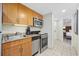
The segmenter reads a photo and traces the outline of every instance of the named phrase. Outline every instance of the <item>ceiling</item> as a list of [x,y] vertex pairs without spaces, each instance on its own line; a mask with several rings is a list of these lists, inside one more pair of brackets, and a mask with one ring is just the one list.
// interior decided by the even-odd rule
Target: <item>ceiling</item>
[[[69,17],[70,19],[70,17],[74,12],[77,7],[77,3],[25,3],[23,4],[34,10],[41,14],[45,15],[46,14],[52,12],[53,14],[56,18],[60,17],[64,17],[68,19]],[[66,11],[64,14],[62,11],[64,8]]]

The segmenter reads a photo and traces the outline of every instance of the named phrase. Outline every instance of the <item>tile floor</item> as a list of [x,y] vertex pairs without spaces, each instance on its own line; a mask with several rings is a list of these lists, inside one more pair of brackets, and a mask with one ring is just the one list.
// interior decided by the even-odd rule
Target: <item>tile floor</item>
[[65,42],[59,41],[61,40],[56,40],[54,43],[54,47],[51,49],[49,49],[49,48],[40,54],[37,54],[37,56],[77,56],[76,50],[70,46],[70,45]]
[[64,39],[63,42],[66,43],[66,44],[71,46],[71,40],[67,39]]

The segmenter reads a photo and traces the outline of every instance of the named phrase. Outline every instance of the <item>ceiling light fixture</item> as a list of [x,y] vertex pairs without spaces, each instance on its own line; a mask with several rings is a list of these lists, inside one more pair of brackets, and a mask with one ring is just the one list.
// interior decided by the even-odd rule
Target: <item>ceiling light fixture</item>
[[65,13],[66,11],[66,9],[63,9],[62,12]]

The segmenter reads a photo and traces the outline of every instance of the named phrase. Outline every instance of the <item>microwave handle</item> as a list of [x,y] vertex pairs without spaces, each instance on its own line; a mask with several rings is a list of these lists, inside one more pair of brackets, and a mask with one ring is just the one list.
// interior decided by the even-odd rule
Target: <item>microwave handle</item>
[[34,26],[34,16],[33,18],[33,28]]

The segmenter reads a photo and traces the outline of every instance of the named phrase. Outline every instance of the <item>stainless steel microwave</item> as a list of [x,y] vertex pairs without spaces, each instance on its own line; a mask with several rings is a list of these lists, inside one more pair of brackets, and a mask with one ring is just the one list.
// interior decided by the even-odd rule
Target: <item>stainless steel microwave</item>
[[43,25],[43,20],[37,18],[33,18],[33,26],[36,27],[41,28]]

